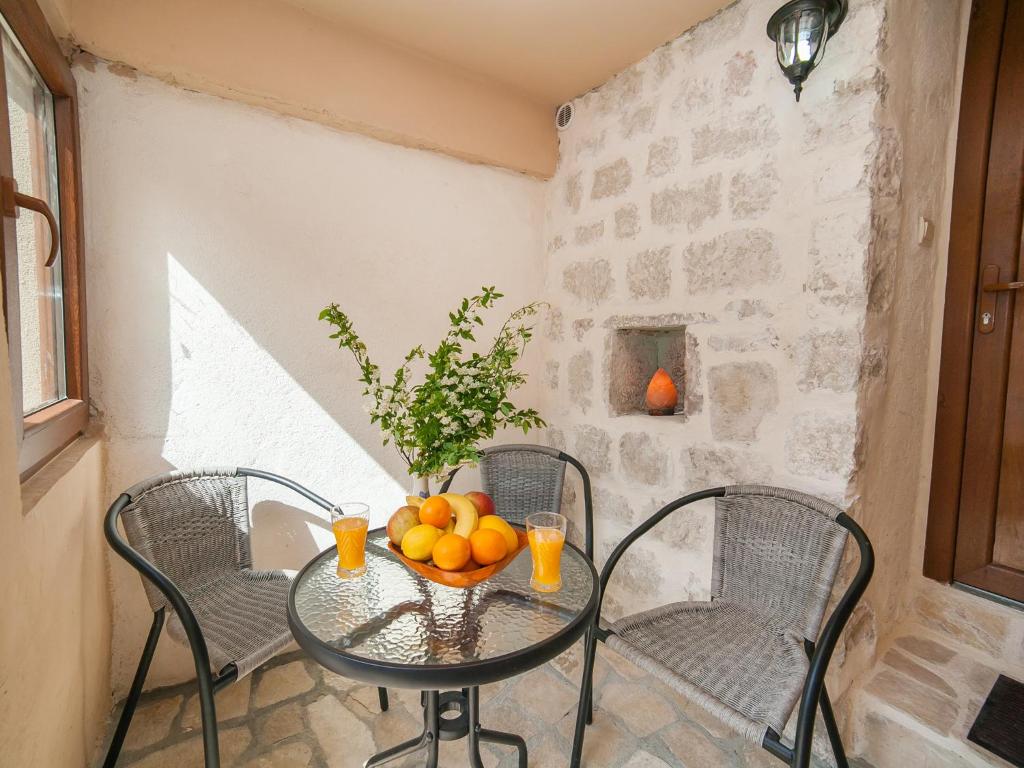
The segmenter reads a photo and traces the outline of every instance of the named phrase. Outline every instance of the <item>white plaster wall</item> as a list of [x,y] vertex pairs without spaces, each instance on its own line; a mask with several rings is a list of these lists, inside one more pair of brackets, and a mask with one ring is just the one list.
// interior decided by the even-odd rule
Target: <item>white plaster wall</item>
[[[145,476],[175,468],[223,464],[261,467],[293,478],[333,500],[364,500],[371,504],[374,523],[383,523],[409,487],[402,463],[368,423],[350,355],[337,349],[316,314],[332,300],[349,312],[378,364],[392,371],[412,345],[439,341],[455,302],[484,285],[496,285],[508,295],[500,306],[507,311],[540,297],[543,185],[525,177],[335,131],[220,99],[185,92],[150,79],[113,74],[102,64],[75,67],[80,93],[86,212],[92,397],[109,439],[108,498]],[[254,482],[251,493],[256,565],[296,569],[331,541],[323,516],[288,492]],[[151,617],[137,576],[118,560],[111,569],[115,604],[113,678],[116,694],[126,688]],[[166,684],[193,675],[185,649],[163,641],[148,685]],[[523,404],[537,404],[532,386],[522,394]],[[524,365],[538,369],[533,350]]]
[[[559,168],[548,190],[546,238],[549,256],[547,287],[554,309],[546,335],[545,413],[554,427],[550,437],[590,465],[596,480],[598,559],[633,526],[667,501],[694,490],[732,482],[761,482],[797,488],[847,505],[856,462],[858,394],[863,378],[878,375],[863,336],[876,241],[872,217],[881,197],[879,161],[888,156],[888,143],[875,124],[881,98],[878,72],[885,3],[857,3],[797,102],[776,64],[763,24],[778,4],[772,0],[740,0],[578,100],[575,120],[561,136]],[[705,599],[709,593],[712,534],[708,504],[690,518],[680,514],[628,553],[608,592],[610,613],[681,599]],[[658,326],[685,325],[690,338],[685,385],[686,414],[667,418],[610,415],[607,390],[619,372],[608,357],[612,329],[629,325]]]

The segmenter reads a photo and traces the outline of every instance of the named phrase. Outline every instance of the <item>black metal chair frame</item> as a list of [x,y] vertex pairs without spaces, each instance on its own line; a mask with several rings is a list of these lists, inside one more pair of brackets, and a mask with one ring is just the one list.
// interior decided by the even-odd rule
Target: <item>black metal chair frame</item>
[[[581,476],[583,489],[585,525],[584,538],[584,553],[593,561],[593,505],[591,481],[588,472],[582,463],[572,456],[564,452],[542,446],[536,446],[516,445],[520,450],[533,450],[573,466]],[[441,487],[440,493],[447,492],[460,468],[457,467],[451,471]],[[485,454],[499,452],[508,447],[507,445],[498,445],[482,449],[481,454]]]
[[[807,768],[810,762],[816,710],[820,707],[827,734],[839,768],[848,768],[848,763],[824,680],[827,668],[840,635],[870,581],[874,567],[873,549],[863,529],[844,512],[836,516],[836,522],[851,534],[859,547],[860,562],[857,572],[830,615],[816,643],[805,639],[804,643],[810,662],[800,699],[794,745],[792,749],[782,743],[780,735],[769,728],[761,745],[766,751],[794,768]],[[689,494],[668,504],[635,529],[617,545],[608,559],[600,575],[600,596],[592,630],[587,636],[583,677],[570,766],[579,768],[586,725],[592,723],[593,670],[598,640],[605,641],[614,632],[600,627],[601,600],[615,566],[628,548],[672,512],[701,500],[725,496],[727,489],[720,487]]]
[[[230,663],[214,675],[211,671],[207,644],[193,612],[179,588],[157,567],[143,556],[120,534],[117,524],[121,514],[133,500],[127,493],[123,493],[113,503],[106,514],[104,526],[105,537],[112,548],[146,579],[159,589],[178,615],[190,646],[196,670],[203,735],[205,768],[220,768],[217,722],[214,695],[237,679],[237,669]],[[134,677],[103,763],[103,768],[114,768],[140,697],[165,620],[165,607],[155,610],[152,624]],[[264,471],[248,468],[236,468],[237,475],[267,480],[289,488],[325,510],[332,510],[333,504],[290,479]],[[378,695],[382,712],[388,709],[387,689],[379,688]]]

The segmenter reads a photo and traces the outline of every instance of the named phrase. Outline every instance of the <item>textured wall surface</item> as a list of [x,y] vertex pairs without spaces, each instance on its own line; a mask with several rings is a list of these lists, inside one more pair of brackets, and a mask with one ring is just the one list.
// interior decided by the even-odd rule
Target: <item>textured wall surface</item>
[[[391,372],[415,343],[436,344],[449,324],[447,314],[461,297],[493,283],[507,293],[500,307],[508,312],[540,294],[542,184],[521,176],[339,132],[215,98],[189,93],[150,79],[118,76],[100,64],[92,71],[79,66],[87,223],[92,399],[109,438],[108,497],[149,475],[173,468],[215,465],[256,466],[290,476],[334,500],[369,501],[375,523],[382,524],[410,486],[402,464],[366,416],[350,353],[339,351],[316,315],[331,300],[348,310],[378,365]],[[269,567],[299,568],[332,539],[325,523],[294,495],[253,482],[251,496],[256,564]],[[118,559],[111,560],[115,599],[114,688],[121,692],[134,667],[150,618],[138,577]],[[159,647],[150,685],[180,680],[192,674],[187,650],[169,641]],[[522,402],[534,402],[536,394],[524,390]]]
[[[548,190],[547,285],[554,306],[546,329],[545,413],[554,425],[549,437],[594,468],[599,550],[605,556],[627,529],[670,499],[700,488],[738,481],[790,485],[842,503],[847,502],[857,454],[857,386],[879,368],[862,335],[870,297],[876,235],[872,227],[873,211],[892,190],[883,184],[893,149],[874,121],[880,101],[879,54],[885,7],[880,3],[857,3],[797,105],[774,61],[763,23],[777,4],[766,0],[742,0],[576,101],[577,116],[561,137],[560,167]],[[713,531],[708,507],[660,526],[626,556],[609,592],[610,611],[708,595]],[[627,373],[612,352],[615,329],[674,328],[686,334],[680,413],[674,416],[617,415],[609,394]]]

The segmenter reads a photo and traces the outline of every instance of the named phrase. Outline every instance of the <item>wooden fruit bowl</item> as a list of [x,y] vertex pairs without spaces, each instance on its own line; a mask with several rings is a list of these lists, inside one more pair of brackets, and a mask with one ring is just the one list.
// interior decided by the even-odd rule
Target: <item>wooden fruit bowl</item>
[[455,588],[471,588],[499,573],[511,563],[528,545],[527,533],[517,527],[513,526],[518,539],[518,545],[516,549],[498,562],[469,571],[447,571],[436,567],[427,563],[413,560],[404,556],[399,548],[389,541],[388,546],[392,553],[412,571],[436,583]]

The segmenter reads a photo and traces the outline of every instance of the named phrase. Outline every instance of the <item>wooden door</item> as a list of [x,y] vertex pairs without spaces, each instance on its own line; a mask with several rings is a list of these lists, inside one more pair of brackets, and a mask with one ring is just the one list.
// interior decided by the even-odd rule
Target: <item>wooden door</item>
[[1024,603],[1024,281],[1024,266],[1021,262],[1024,209],[1024,0],[978,0],[974,6],[968,41],[958,139],[935,448],[924,574],[947,581],[952,580]]

